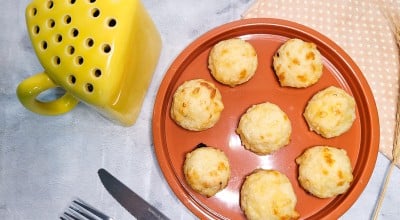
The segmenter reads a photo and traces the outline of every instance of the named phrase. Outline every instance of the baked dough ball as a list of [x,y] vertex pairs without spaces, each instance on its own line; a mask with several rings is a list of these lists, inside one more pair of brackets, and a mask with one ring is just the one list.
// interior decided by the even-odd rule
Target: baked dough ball
[[310,86],[316,83],[321,77],[323,68],[322,59],[321,55],[317,48],[315,44],[310,42],[305,42],[299,39],[290,39],[281,46],[273,57],[273,66],[276,74],[279,80],[281,86],[294,87],[298,88],[302,88]]
[[329,138],[338,136],[350,129],[356,117],[355,106],[355,102],[354,98],[341,89],[333,86],[331,86],[315,94],[309,101],[307,105],[303,114],[308,124],[311,131],[314,131],[319,134],[326,138]]
[[291,123],[287,115],[277,105],[267,102],[255,105],[254,105],[247,110],[246,113],[241,116],[238,127],[236,131],[239,135],[243,145],[247,149],[257,154],[263,155],[272,153],[289,143],[292,129],[291,127]]
[[240,202],[241,208],[249,220],[279,219],[297,219],[299,215],[295,208],[297,202],[297,198],[292,187],[292,185],[287,177],[283,174],[274,170],[268,170],[258,169],[248,176],[246,178],[241,188],[240,195]]
[[348,190],[353,179],[352,169],[350,160],[345,150],[327,146],[316,146],[308,149],[299,157],[295,160],[299,167],[299,174],[298,179],[302,187],[307,191],[313,195],[320,198],[329,198],[344,193]]
[[170,112],[172,118],[177,124],[186,129],[194,131],[201,131],[213,127],[219,119],[224,106],[222,101],[222,97],[217,87],[212,83],[202,79],[193,79],[185,82],[177,88],[176,92],[174,93]]
[[256,51],[251,44],[243,40],[236,38],[221,41],[214,46],[211,51],[209,57],[208,63],[208,67],[211,73],[215,79],[223,84],[233,87],[240,84],[247,82],[254,74],[257,68],[258,63]]
[[208,146],[203,146],[197,148],[191,152],[186,154],[186,158],[183,167],[185,178],[190,187],[197,192],[208,197],[210,197],[214,195],[221,190],[225,188],[229,180],[230,176],[230,165],[227,157],[224,152],[216,148]]

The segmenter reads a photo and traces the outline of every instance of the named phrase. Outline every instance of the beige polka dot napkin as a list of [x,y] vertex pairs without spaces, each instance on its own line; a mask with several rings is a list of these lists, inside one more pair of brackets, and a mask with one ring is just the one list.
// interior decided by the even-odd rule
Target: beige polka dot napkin
[[350,55],[360,68],[364,74],[373,92],[377,105],[380,123],[381,138],[380,143],[380,152],[390,159],[392,158],[392,152],[396,110],[396,104],[398,100],[399,82],[399,62],[398,49],[387,18],[382,11],[388,10],[392,13],[396,13],[400,16],[400,3],[388,0],[340,0],[334,1],[312,0],[307,1],[299,0],[257,0],[251,5],[249,9],[242,14],[242,18],[268,17],[285,19],[299,23],[308,26],[325,35],[334,41],[339,45]]

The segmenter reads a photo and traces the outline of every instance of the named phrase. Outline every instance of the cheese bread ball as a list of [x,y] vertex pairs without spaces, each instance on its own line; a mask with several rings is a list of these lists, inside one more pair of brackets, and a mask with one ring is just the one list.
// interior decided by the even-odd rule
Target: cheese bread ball
[[273,57],[273,66],[276,74],[279,80],[281,86],[294,87],[298,88],[302,88],[310,86],[316,83],[320,78],[322,74],[323,68],[322,57],[315,44],[310,42],[305,42],[299,39],[290,39],[283,44],[278,50]]
[[344,133],[350,129],[356,117],[356,106],[354,98],[341,89],[333,86],[331,86],[315,94],[309,101],[307,105],[303,114],[308,124],[311,131],[314,131],[319,134],[326,138],[330,138],[338,136]]
[[227,186],[230,176],[230,165],[227,157],[224,152],[216,148],[208,146],[199,147],[191,152],[186,154],[186,158],[183,167],[185,178],[190,187],[197,192],[208,197],[212,196]]
[[289,143],[292,129],[291,127],[291,123],[287,115],[276,105],[272,103],[266,102],[260,104],[254,105],[247,110],[241,117],[236,131],[239,135],[243,145],[247,149],[257,154],[262,155],[269,154],[281,148]]
[[241,188],[240,195],[240,206],[248,220],[279,219],[296,219],[299,217],[299,213],[295,209],[297,198],[294,192],[292,185],[287,177],[283,174],[274,170],[267,170],[259,169],[247,176]]
[[320,198],[329,198],[344,193],[348,190],[353,179],[352,169],[350,160],[345,150],[327,146],[316,146],[308,149],[299,157],[295,160],[299,167],[299,174],[298,179],[302,187],[307,191],[313,195]]
[[258,65],[257,55],[255,50],[251,44],[243,40],[236,38],[221,41],[214,46],[211,51],[209,55],[208,66],[213,77],[218,81],[223,84],[228,85],[232,87],[246,82],[254,75]]
[[219,119],[224,106],[222,101],[222,97],[217,87],[212,83],[202,79],[193,79],[185,82],[177,88],[176,92],[174,93],[170,113],[171,117],[177,124],[186,129],[194,131],[201,131],[213,127]]

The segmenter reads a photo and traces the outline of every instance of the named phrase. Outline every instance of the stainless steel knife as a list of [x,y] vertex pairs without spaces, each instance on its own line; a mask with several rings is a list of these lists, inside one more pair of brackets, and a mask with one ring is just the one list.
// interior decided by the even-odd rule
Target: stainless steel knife
[[98,170],[98,174],[102,183],[110,194],[129,212],[135,217],[139,220],[168,220],[168,218],[158,210],[143,199],[139,195],[134,192],[103,168]]

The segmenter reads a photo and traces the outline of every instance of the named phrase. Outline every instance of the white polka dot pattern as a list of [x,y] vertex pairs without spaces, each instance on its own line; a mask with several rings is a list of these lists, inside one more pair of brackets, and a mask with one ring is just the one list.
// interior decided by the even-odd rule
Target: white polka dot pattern
[[297,0],[257,0],[242,16],[242,18],[269,17],[290,20],[308,26],[325,35],[334,41],[339,45],[350,55],[360,68],[364,74],[371,88],[375,98],[378,110],[381,134],[380,147],[380,152],[391,159],[394,133],[396,105],[398,100],[399,82],[399,54],[397,46],[391,31],[389,23],[380,7],[390,11],[400,11],[400,3],[393,3],[393,1],[387,0],[366,1],[360,0],[343,0],[331,1],[311,0],[307,1]]

